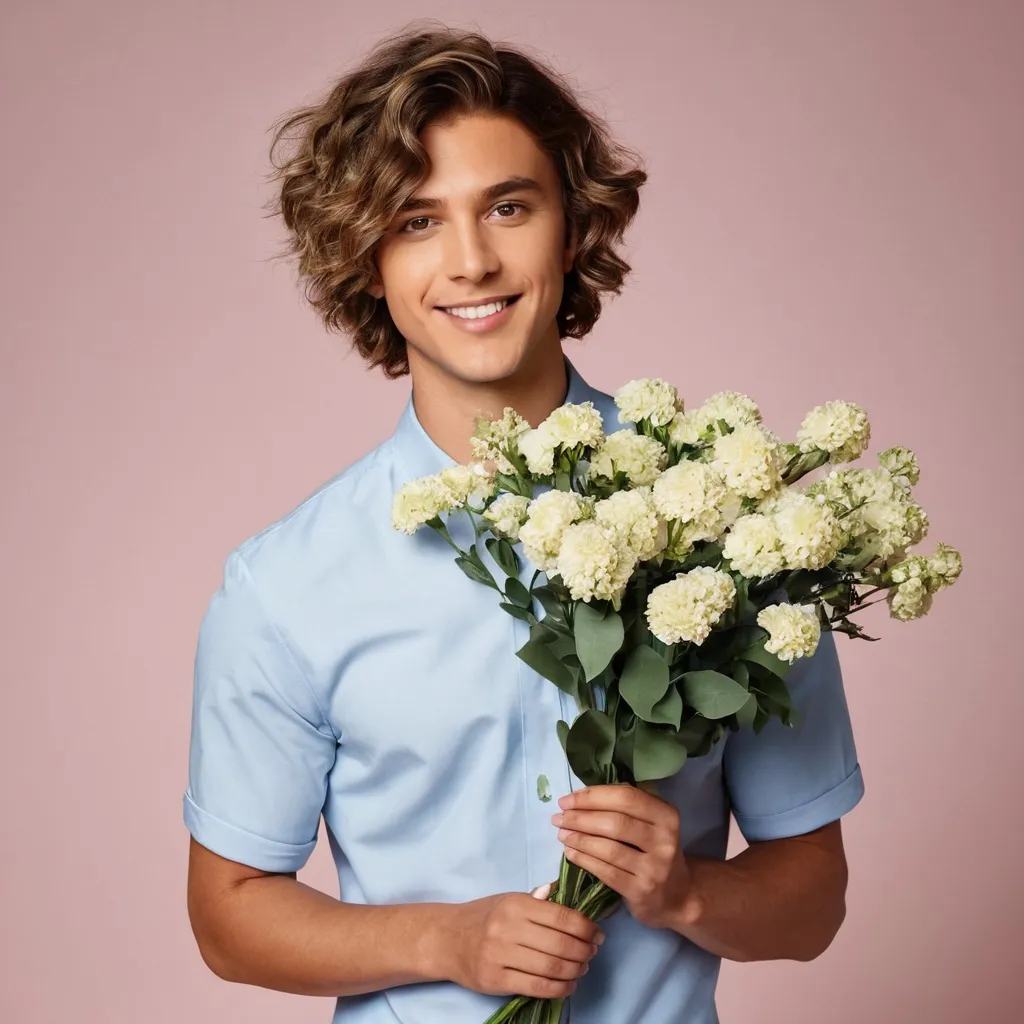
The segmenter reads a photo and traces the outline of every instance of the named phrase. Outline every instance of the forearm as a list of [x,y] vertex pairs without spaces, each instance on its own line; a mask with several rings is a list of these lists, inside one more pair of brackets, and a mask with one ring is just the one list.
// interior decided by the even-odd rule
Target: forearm
[[446,979],[447,969],[444,962],[445,930],[451,927],[454,904],[423,903],[370,906],[341,902],[284,874],[249,879],[222,895],[217,904],[200,915],[205,924],[197,935],[204,960],[216,974],[226,980],[299,994],[326,996],[354,995],[411,983]]
[[682,935],[716,955],[736,961],[753,961],[779,959],[811,960],[827,949],[845,917],[846,865],[801,836],[753,844],[735,857],[726,861],[688,856],[692,885],[674,928]]

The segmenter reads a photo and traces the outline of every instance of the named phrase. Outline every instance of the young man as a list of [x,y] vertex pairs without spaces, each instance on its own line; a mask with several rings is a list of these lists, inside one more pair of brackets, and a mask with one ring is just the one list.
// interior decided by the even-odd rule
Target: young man
[[[839,820],[864,793],[832,634],[789,677],[802,726],[735,733],[651,793],[614,785],[584,789],[566,766],[554,724],[575,714],[566,696],[514,656],[526,630],[453,566],[449,547],[432,530],[406,536],[390,526],[390,500],[404,481],[469,459],[474,418],[513,406],[535,425],[562,402],[593,401],[609,427],[618,424],[613,399],[589,386],[562,354],[562,338],[584,336],[598,318],[601,293],[617,292],[629,268],[613,251],[634,214],[645,174],[551,74],[527,57],[474,35],[437,29],[388,39],[321,104],[298,112],[281,125],[278,140],[297,132],[298,148],[279,169],[281,208],[310,298],[328,326],[348,331],[362,354],[392,378],[409,372],[413,391],[394,434],[275,523],[232,551],[201,627],[196,662],[189,779],[183,813],[191,835],[187,908],[203,959],[221,978],[297,993],[337,996],[334,1021],[355,1024],[481,1024],[509,994],[571,998],[578,1024],[706,1024],[718,1020],[713,997],[721,959],[812,959],[828,946],[845,916],[846,869]],[[624,896],[624,908],[598,924],[530,894],[556,876],[563,848]],[[296,881],[314,846],[322,813],[338,872],[341,901]],[[730,810],[751,846],[725,861]],[[537,794],[540,775],[569,800],[545,803]]]

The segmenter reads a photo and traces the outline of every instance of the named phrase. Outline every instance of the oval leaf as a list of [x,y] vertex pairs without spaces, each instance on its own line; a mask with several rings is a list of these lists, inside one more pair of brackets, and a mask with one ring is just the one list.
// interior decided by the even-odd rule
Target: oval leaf
[[707,719],[717,720],[735,713],[745,704],[749,696],[748,691],[731,678],[711,669],[685,673],[682,677],[686,701]]
[[664,698],[669,687],[669,669],[665,662],[651,647],[644,645],[633,649],[624,667],[619,683],[619,692],[638,717],[650,721],[655,705]]
[[584,670],[586,681],[591,681],[605,669],[622,644],[624,633],[622,620],[618,613],[606,606],[603,610],[593,607],[585,602],[578,602],[575,607],[573,625],[577,655]]
[[637,721],[633,749],[633,772],[636,782],[656,780],[666,778],[677,773],[683,766],[687,758],[687,750],[676,737],[674,730],[654,726],[642,721]]
[[546,644],[533,640],[526,642],[516,653],[519,658],[542,676],[551,681],[563,691],[575,696],[576,690],[574,673],[562,663]]

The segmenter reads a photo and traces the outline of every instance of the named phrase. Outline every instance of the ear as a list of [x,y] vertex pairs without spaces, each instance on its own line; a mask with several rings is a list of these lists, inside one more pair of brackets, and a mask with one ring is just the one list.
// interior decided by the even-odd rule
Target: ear
[[382,298],[384,294],[384,289],[383,285],[377,282],[374,282],[364,290],[369,294],[378,300]]
[[576,225],[566,218],[568,230],[568,237],[563,258],[563,273],[567,273],[572,269],[578,249],[578,233]]

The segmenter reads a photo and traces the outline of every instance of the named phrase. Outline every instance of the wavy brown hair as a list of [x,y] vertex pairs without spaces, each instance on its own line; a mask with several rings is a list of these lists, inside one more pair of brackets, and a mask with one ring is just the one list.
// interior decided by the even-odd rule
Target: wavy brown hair
[[408,374],[406,344],[385,307],[364,289],[379,280],[374,249],[403,203],[429,175],[429,159],[418,135],[428,124],[445,123],[465,114],[490,113],[516,117],[554,161],[560,177],[566,218],[578,231],[578,251],[572,268],[565,276],[563,298],[556,317],[560,337],[581,338],[590,331],[601,313],[601,294],[619,292],[630,267],[615,251],[639,206],[639,190],[648,177],[637,154],[614,141],[602,119],[586,109],[561,76],[521,50],[493,43],[480,33],[419,22],[379,42],[358,67],[337,81],[321,102],[290,111],[274,122],[270,155],[275,195],[269,206],[270,215],[280,215],[288,229],[288,243],[281,256],[296,256],[306,298],[329,330],[347,333],[370,367],[381,366],[388,379]]

